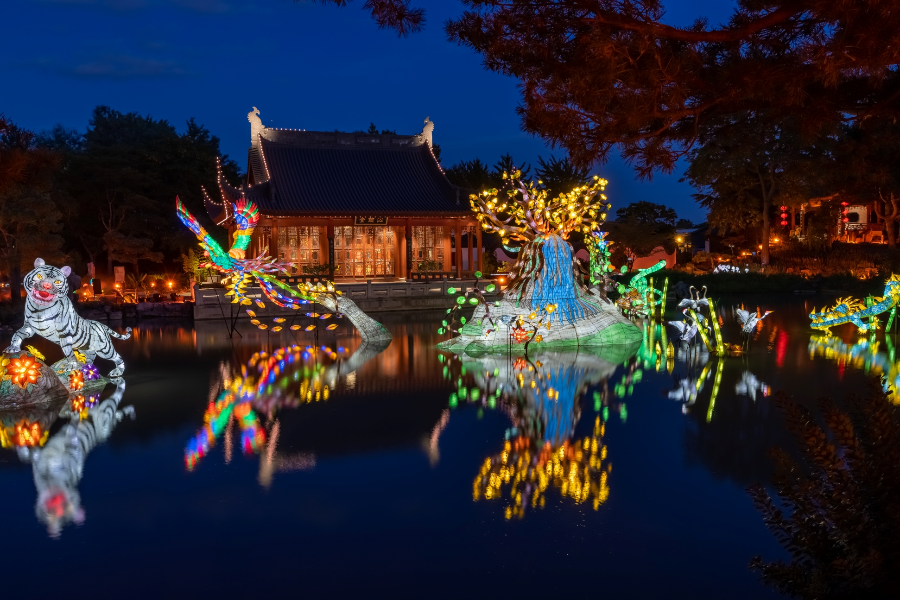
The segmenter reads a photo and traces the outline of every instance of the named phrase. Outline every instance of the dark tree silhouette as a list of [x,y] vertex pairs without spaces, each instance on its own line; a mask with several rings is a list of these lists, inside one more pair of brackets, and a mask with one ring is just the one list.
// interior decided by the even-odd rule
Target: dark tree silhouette
[[[642,176],[650,176],[655,169],[672,172],[677,160],[696,138],[697,128],[710,118],[750,112],[764,113],[776,120],[789,115],[798,119],[804,136],[849,120],[861,122],[874,116],[900,116],[900,44],[895,43],[900,19],[895,0],[738,0],[729,22],[713,28],[700,14],[691,27],[673,27],[663,22],[665,14],[662,0],[463,0],[464,12],[444,26],[451,41],[479,51],[487,68],[520,79],[522,94],[520,113],[525,129],[567,149],[574,164],[585,165],[604,160],[616,145]],[[425,13],[406,0],[367,0],[365,5],[381,27],[393,28],[400,36],[422,29]],[[318,0],[343,6],[347,0]]]
[[895,598],[900,580],[900,446],[900,409],[874,381],[867,397],[851,396],[844,411],[829,399],[820,400],[819,406],[825,427],[818,425],[812,411],[781,396],[775,399],[784,415],[787,429],[799,445],[802,461],[798,464],[789,452],[776,448],[771,453],[775,466],[773,481],[777,503],[761,484],[752,485],[748,491],[768,527],[792,556],[791,562],[766,563],[756,556],[750,566],[761,573],[763,581],[792,596],[808,599],[853,598]]

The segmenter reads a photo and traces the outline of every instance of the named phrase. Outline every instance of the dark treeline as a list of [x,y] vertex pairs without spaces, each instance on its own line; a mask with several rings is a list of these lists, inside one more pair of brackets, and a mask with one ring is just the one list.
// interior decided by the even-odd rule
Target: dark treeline
[[[191,118],[181,133],[167,121],[97,106],[84,133],[59,126],[38,134],[21,129],[7,120],[0,120],[0,225],[0,269],[9,274],[14,299],[21,273],[29,270],[38,255],[51,264],[69,264],[77,274],[86,272],[86,263],[93,262],[100,277],[110,277],[113,265],[125,265],[134,275],[147,270],[172,273],[181,271],[181,255],[196,244],[193,236],[178,221],[174,208],[175,197],[179,195],[192,213],[205,220],[202,188],[217,196],[216,159],[220,159],[225,177],[235,185],[240,179],[237,163],[220,154],[219,139]],[[211,232],[222,231],[206,220]]]

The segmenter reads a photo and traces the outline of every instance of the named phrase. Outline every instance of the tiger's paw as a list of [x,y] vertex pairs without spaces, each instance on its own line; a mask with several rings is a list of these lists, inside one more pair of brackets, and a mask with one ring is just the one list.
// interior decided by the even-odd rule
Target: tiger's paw
[[3,352],[4,354],[17,353],[21,351],[20,347],[15,345],[9,345]]
[[124,371],[124,366],[122,367],[118,367],[108,373],[107,377],[110,378],[120,377],[123,375]]

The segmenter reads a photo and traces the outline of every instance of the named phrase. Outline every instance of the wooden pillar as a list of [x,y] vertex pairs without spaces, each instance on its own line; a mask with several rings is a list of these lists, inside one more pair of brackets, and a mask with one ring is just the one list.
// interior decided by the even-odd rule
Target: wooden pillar
[[473,276],[475,270],[474,260],[474,256],[473,252],[475,243],[473,232],[469,226],[466,227],[467,232],[468,262],[470,276]]
[[411,219],[407,218],[405,226],[406,258],[406,274],[407,280],[412,280],[411,276],[413,264],[412,230]]
[[279,247],[278,248],[279,230],[278,221],[273,219],[273,224],[271,228],[270,247],[271,255],[275,257],[277,261],[280,260]]
[[394,240],[392,262],[393,260],[393,269],[392,273],[394,277],[399,279],[404,272],[405,274],[405,266],[400,258],[405,256],[405,248],[401,248],[401,244],[405,242],[405,235],[401,236],[401,227],[394,226],[390,228],[393,233],[393,238]]
[[327,231],[328,247],[329,279],[333,281],[335,276],[334,265],[335,267],[335,245],[334,238],[335,234],[334,229],[334,223],[332,219],[329,219],[326,230]]
[[442,223],[442,237],[441,241],[443,252],[443,254],[441,270],[445,272],[451,271],[452,263],[452,253],[451,240],[452,222],[448,220]]
[[476,225],[477,256],[477,270],[483,272],[483,254],[482,229],[480,225]]
[[462,241],[461,224],[458,219],[455,225],[455,244],[456,266],[456,275],[457,279],[461,279],[462,275],[462,271],[461,267],[462,261]]

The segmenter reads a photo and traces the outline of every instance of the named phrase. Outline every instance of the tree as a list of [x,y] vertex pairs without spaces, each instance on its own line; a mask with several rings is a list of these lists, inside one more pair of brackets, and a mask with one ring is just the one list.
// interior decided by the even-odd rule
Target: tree
[[502,176],[504,172],[510,175],[518,170],[521,174],[521,180],[528,180],[530,175],[531,165],[525,163],[517,164],[510,153],[507,153],[502,155],[493,168],[492,175],[496,182],[502,182]]
[[35,136],[33,132],[20,128],[0,114],[0,190],[17,185],[47,187],[49,183],[49,174],[56,168],[57,158],[53,153],[35,144]]
[[177,219],[172,204],[176,195],[203,221],[208,231],[221,234],[221,230],[206,219],[201,187],[215,193],[217,186],[216,158],[220,160],[223,176],[235,184],[240,178],[236,163],[219,153],[219,140],[193,119],[187,121],[184,133],[179,134],[170,123],[134,113],[122,113],[101,105],[95,109],[84,136],[57,127],[38,138],[40,144],[59,153],[64,167],[57,174],[57,192],[66,227],[65,235],[70,246],[79,246],[93,263],[105,254],[110,271],[114,261],[132,264],[137,271],[140,260],[161,261],[165,255],[175,259],[195,242]]
[[698,225],[687,219],[683,218],[679,218],[675,225],[676,229],[693,229],[698,227]]
[[55,233],[60,230],[59,213],[50,196],[52,185],[52,174],[58,163],[57,154],[36,145],[33,132],[22,129],[0,116],[0,241],[2,245],[0,250],[10,277],[11,300],[15,306],[20,302],[21,269],[30,270],[36,257],[44,257],[48,262],[58,260],[63,256],[59,249],[63,240]]
[[643,201],[638,201],[616,210],[617,218],[615,222],[607,222],[606,227],[609,232],[607,238],[615,243],[612,247],[614,261],[627,261],[632,265],[635,258],[649,255],[658,247],[662,246],[668,253],[674,249],[675,242],[674,238],[676,214],[674,210],[664,205]]
[[[372,121],[368,129],[365,133],[372,135],[379,135],[379,130]],[[396,135],[396,131],[387,129],[380,130],[380,134]]]
[[698,130],[698,147],[691,152],[685,178],[700,191],[693,195],[701,205],[710,209],[709,222],[725,230],[739,230],[755,226],[760,228],[762,265],[769,264],[770,215],[773,205],[798,205],[813,195],[824,182],[822,176],[829,161],[831,138],[821,135],[816,145],[802,138],[793,120],[774,122],[763,115],[749,114],[709,121]]
[[900,147],[900,125],[893,119],[869,119],[863,122],[843,128],[839,139],[836,162],[843,168],[831,171],[835,188],[842,199],[857,200],[862,204],[873,203],[877,216],[885,222],[885,230],[889,244],[894,247],[897,243],[897,224],[900,220]]
[[469,161],[461,161],[446,170],[445,173],[450,182],[457,186],[478,192],[495,186],[495,180],[487,165],[477,158]]
[[48,264],[61,263],[66,259],[66,255],[60,250],[64,239],[56,233],[62,229],[59,212],[50,198],[49,192],[40,188],[21,185],[15,185],[0,193],[0,253],[10,276],[11,301],[15,307],[20,301],[21,272],[32,270],[35,258],[42,257]]
[[677,215],[674,209],[661,204],[652,203],[647,201],[638,201],[616,210],[617,220],[627,221],[633,218],[637,224],[659,226],[666,226],[674,229]]
[[551,197],[568,192],[580,185],[589,178],[589,168],[579,167],[574,164],[566,157],[559,159],[551,156],[546,162],[542,157],[538,157],[539,166],[536,170],[536,174],[542,186],[548,190]]
[[[893,0],[846,1],[822,0],[740,0],[727,24],[712,28],[702,15],[687,29],[665,24],[662,0],[554,0],[464,0],[467,9],[444,27],[450,40],[481,53],[486,68],[520,79],[523,96],[519,111],[525,129],[567,149],[573,162],[581,166],[604,160],[615,145],[644,177],[657,169],[672,172],[680,155],[696,140],[697,128],[709,120],[752,112],[766,113],[771,119],[796,118],[804,135],[850,120],[859,122],[877,115],[900,116],[900,46],[894,42],[900,26],[900,14]],[[424,11],[405,0],[367,0],[365,5],[380,26],[404,35],[420,31],[425,21]],[[348,0],[319,0],[342,7]]]

